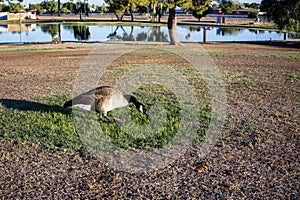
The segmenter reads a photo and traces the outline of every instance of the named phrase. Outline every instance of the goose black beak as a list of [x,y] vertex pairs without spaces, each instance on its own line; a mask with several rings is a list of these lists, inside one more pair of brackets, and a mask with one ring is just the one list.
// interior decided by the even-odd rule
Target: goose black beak
[[147,110],[144,114],[145,114],[147,118],[149,118],[149,114]]

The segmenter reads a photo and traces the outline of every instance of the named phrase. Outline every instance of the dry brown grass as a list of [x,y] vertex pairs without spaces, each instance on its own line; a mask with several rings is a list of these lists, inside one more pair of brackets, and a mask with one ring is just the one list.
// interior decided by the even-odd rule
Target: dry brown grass
[[[300,196],[299,189],[300,157],[299,152],[300,86],[299,49],[258,45],[236,44],[207,44],[203,46],[210,54],[223,75],[227,94],[227,123],[218,144],[212,150],[205,158],[198,158],[198,148],[192,148],[181,158],[163,169],[150,173],[138,175],[134,175],[116,171],[105,166],[95,158],[82,156],[79,152],[63,152],[43,147],[43,145],[24,142],[18,142],[1,137],[0,154],[0,197],[5,199],[18,198],[104,198],[120,199],[127,198],[189,198],[212,199],[220,198],[229,199],[296,199]],[[92,48],[66,49],[57,50],[40,50],[0,52],[0,98],[23,99],[29,99],[42,96],[53,96],[70,95],[77,70]],[[134,60],[134,56],[123,59]],[[149,58],[145,54],[146,58],[137,58],[145,60]]]

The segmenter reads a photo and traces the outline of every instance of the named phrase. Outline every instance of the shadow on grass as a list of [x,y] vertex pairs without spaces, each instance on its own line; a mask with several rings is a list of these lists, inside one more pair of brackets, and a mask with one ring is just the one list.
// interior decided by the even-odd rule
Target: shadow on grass
[[67,109],[57,105],[51,105],[35,102],[23,100],[4,99],[0,99],[0,105],[1,103],[4,107],[14,109],[26,111],[32,111],[51,112],[58,112],[64,114],[70,114],[72,113],[71,109]]

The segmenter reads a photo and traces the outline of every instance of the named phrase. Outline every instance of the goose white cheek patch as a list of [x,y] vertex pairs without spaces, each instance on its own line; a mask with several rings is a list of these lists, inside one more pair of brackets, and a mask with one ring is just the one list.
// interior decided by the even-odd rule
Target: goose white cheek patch
[[77,107],[84,109],[85,110],[86,110],[90,111],[91,109],[91,105],[80,104],[76,104],[72,106]]
[[139,106],[139,110],[141,113],[145,113],[143,111],[143,107],[141,106]]

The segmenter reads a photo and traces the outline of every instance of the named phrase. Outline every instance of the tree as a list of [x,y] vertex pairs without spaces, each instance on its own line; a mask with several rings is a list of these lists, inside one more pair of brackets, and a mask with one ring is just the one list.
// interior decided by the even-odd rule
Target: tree
[[12,12],[17,12],[21,10],[25,10],[24,9],[23,5],[19,2],[18,3],[8,2],[9,6],[9,11]]
[[220,0],[220,7],[224,14],[225,13],[232,13],[232,11],[237,9],[240,6],[238,2],[231,0]]
[[248,8],[259,9],[260,5],[261,4],[255,3],[244,3],[244,7]]
[[61,5],[60,0],[58,0],[58,5],[57,3],[58,7],[58,16],[62,15],[61,14]]
[[180,43],[177,36],[177,24],[176,11],[176,7],[179,7],[185,11],[187,11],[193,9],[198,10],[197,12],[201,13],[203,14],[208,8],[209,7],[204,5],[208,4],[209,0],[167,0],[166,5],[169,9],[168,23],[168,27],[170,38],[170,44],[175,45],[180,44]]
[[76,4],[71,1],[64,3],[62,7],[62,13],[63,11],[64,10],[68,10],[72,13],[75,13],[76,11]]
[[4,4],[4,0],[0,0],[0,12],[17,12],[21,10],[24,10],[24,8],[22,4],[20,4],[24,1],[22,0],[16,0],[18,2],[13,2],[14,0],[6,0],[7,1],[8,1],[8,5]]
[[209,13],[209,5],[210,1],[208,0],[193,0],[192,3],[192,5],[190,9],[192,12],[193,16],[199,20],[199,22],[201,18],[205,15]]
[[129,12],[129,13],[131,17],[131,21],[133,21],[134,20],[133,15],[133,10],[134,10],[138,7],[143,6],[147,6],[149,1],[147,0],[129,0],[128,7],[127,5],[127,10],[125,11]]
[[98,12],[102,14],[107,12],[107,8],[104,6],[96,6],[96,12]]
[[284,29],[290,31],[300,32],[300,0],[284,0],[280,1],[274,0],[262,0],[261,5],[261,11],[267,12],[268,17],[275,22],[280,29]]
[[89,5],[90,4],[86,3],[77,2],[77,12],[79,12],[80,16],[80,21],[82,18],[82,14],[83,14],[88,17],[89,17],[89,12],[90,10]]
[[[148,3],[154,0],[105,0],[105,2],[109,5],[109,9],[111,13],[112,11],[116,16],[118,21],[123,19],[123,17],[125,14],[129,14],[131,17],[131,21],[135,20],[134,19],[133,14],[133,10],[140,6],[147,6],[150,4]],[[120,15],[122,16],[119,16]]]
[[37,14],[41,15],[42,14],[44,13],[44,8],[41,8],[43,7],[39,4],[29,4],[29,10],[36,10]]
[[259,13],[257,12],[250,12],[252,13],[248,14],[248,18],[253,18],[251,19],[255,18],[253,19],[258,19],[259,15]]
[[[129,0],[105,0],[105,1],[109,6],[109,11],[114,13],[116,16],[118,21],[121,21],[122,20],[129,3]],[[120,15],[122,16],[119,16]]]
[[47,1],[43,1],[41,4],[42,7],[46,10],[47,10],[52,16],[55,11],[56,13],[58,9],[58,5],[57,2],[54,1],[56,0],[51,0]]
[[0,4],[0,12],[8,12],[10,8],[9,6],[4,4]]

